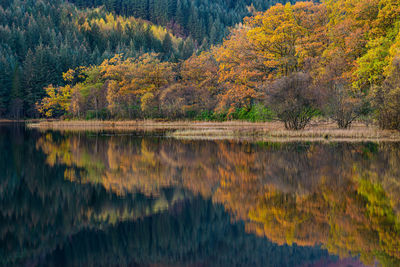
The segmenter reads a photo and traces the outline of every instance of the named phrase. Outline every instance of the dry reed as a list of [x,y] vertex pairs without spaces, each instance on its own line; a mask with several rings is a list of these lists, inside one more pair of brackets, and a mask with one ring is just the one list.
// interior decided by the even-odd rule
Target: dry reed
[[303,130],[296,131],[290,130],[286,130],[281,122],[254,123],[241,121],[212,122],[178,121],[166,122],[168,121],[138,120],[136,121],[44,121],[28,123],[28,127],[41,130],[78,131],[131,131],[138,130],[147,131],[162,130],[168,132],[167,136],[183,139],[207,139],[211,140],[220,139],[237,139],[295,141],[299,140],[357,141],[400,141],[400,132],[396,131],[381,130],[374,126],[366,126],[360,123],[356,123],[349,129],[338,129],[334,123],[330,122],[318,122],[314,121],[310,126]]

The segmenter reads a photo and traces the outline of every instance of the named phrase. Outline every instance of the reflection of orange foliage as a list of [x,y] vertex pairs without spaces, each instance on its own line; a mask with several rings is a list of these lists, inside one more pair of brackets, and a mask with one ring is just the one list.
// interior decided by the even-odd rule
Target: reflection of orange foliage
[[[273,188],[265,188],[266,191],[249,211],[249,219],[253,225],[252,230],[259,234],[263,234],[278,244],[295,243],[301,245],[312,245],[323,244],[330,252],[344,257],[360,255],[363,261],[368,264],[373,264],[375,256],[400,263],[400,222],[393,210],[386,195],[381,187],[376,188],[370,181],[364,180],[355,174],[346,183],[339,186],[333,183],[329,184],[321,184],[319,189],[306,196],[299,196],[294,193],[284,193]],[[364,184],[373,189],[363,194],[363,187],[359,184]]]
[[134,142],[130,143],[128,138],[126,143],[121,143],[119,137],[112,137],[107,141],[99,139],[80,143],[80,136],[74,136],[58,141],[53,140],[52,135],[48,135],[37,142],[37,147],[42,149],[48,155],[47,159],[48,165],[63,164],[69,167],[65,173],[67,179],[74,181],[79,176],[80,182],[100,183],[107,189],[122,195],[128,192],[135,192],[139,191],[147,195],[158,195],[160,188],[179,186],[185,187],[196,193],[200,193],[204,196],[211,196],[213,187],[218,183],[217,171],[212,168],[215,158],[210,158],[208,154],[210,148],[199,146],[191,152],[184,147],[177,147],[166,145],[158,150],[158,144],[143,138],[140,143]]
[[122,195],[128,192],[141,192],[147,195],[158,196],[161,188],[172,187],[179,187],[201,195],[223,205],[233,218],[244,220],[248,231],[265,236],[279,244],[317,245],[321,244],[331,252],[344,257],[360,254],[364,262],[369,263],[373,262],[375,257],[386,260],[400,260],[400,225],[398,209],[399,204],[398,195],[400,187],[399,148],[394,145],[381,144],[376,148],[360,145],[344,145],[340,146],[313,144],[268,144],[256,145],[251,143],[178,141],[171,139],[135,138],[119,136],[87,138],[83,136],[73,135],[57,140],[49,133],[40,139],[37,144],[48,156],[47,160],[50,165],[63,164],[68,167],[65,173],[66,179],[90,183],[100,183],[107,189]]
[[[223,203],[226,209],[241,219],[248,221],[246,229],[259,235],[265,235],[274,242],[280,244],[316,245],[321,244],[332,253],[345,257],[360,255],[365,263],[374,263],[375,257],[386,262],[400,262],[400,224],[393,200],[397,199],[394,192],[398,192],[399,187],[389,188],[386,183],[378,190],[383,203],[372,210],[380,212],[372,214],[368,211],[377,197],[375,191],[370,190],[368,197],[362,195],[361,183],[374,184],[383,180],[390,181],[391,185],[396,184],[400,173],[397,164],[390,164],[389,168],[378,158],[383,157],[393,163],[399,161],[398,149],[393,149],[383,143],[380,148],[385,152],[374,158],[373,154],[355,146],[347,148],[343,151],[330,151],[322,146],[315,145],[298,154],[294,151],[286,153],[281,150],[265,153],[254,151],[247,158],[243,158],[245,147],[229,149],[227,154],[233,154],[231,162],[237,167],[251,166],[251,174],[245,177],[242,172],[224,167],[220,186],[214,195],[214,200]],[[236,157],[242,158],[243,164],[237,161]],[[388,214],[389,220],[381,214]]]
[[223,159],[220,166],[218,168],[218,172],[220,179],[220,186],[215,193],[213,197],[213,201],[224,203],[225,209],[229,211],[239,219],[245,219],[249,208],[256,199],[255,198],[259,193],[260,188],[251,186],[255,184],[250,181],[257,180],[259,174],[263,167],[263,162],[256,159],[257,154],[251,153],[251,144],[243,144],[241,147],[234,143],[220,143],[218,147],[219,149],[219,158]]

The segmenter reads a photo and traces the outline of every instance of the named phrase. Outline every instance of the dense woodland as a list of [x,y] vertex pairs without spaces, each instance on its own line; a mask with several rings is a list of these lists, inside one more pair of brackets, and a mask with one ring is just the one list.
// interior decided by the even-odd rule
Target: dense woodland
[[240,23],[245,16],[251,15],[252,10],[262,11],[277,3],[296,2],[296,0],[72,0],[68,2],[74,3],[79,7],[94,7],[105,6],[109,11],[126,16],[132,16],[150,21],[156,24],[165,26],[172,30],[175,35],[182,36],[190,36],[200,44],[212,44],[219,43],[229,31],[228,27],[234,26],[235,24]]
[[35,108],[35,103],[45,96],[44,87],[50,84],[63,85],[62,73],[79,66],[88,66],[92,64],[99,64],[105,59],[113,57],[117,53],[122,53],[127,57],[134,57],[145,52],[158,52],[163,59],[168,59],[175,61],[179,58],[187,58],[193,53],[194,44],[191,38],[182,39],[175,37],[164,28],[132,17],[122,17],[106,12],[104,8],[85,10],[79,10],[75,6],[59,1],[2,1],[0,8],[0,116],[23,117],[34,117],[39,116]]
[[[225,2],[218,2],[213,5],[192,1],[169,1],[168,6],[173,2],[180,7],[182,11],[174,11],[174,16],[164,5],[165,0],[152,4],[153,8],[149,9],[147,1],[142,13],[139,11],[142,5],[141,1],[76,1],[75,5],[71,1],[55,0],[0,0],[0,117],[11,117],[15,118],[40,116],[34,105],[45,96],[44,87],[50,84],[63,85],[62,73],[80,66],[99,65],[103,60],[112,58],[116,54],[123,53],[125,58],[138,56],[148,52],[156,52],[162,60],[174,62],[190,57],[194,51],[207,49],[211,44],[221,41],[228,31],[227,27],[241,21],[244,16],[250,14],[242,0],[227,6]],[[203,24],[197,23],[200,19],[206,21],[212,29],[198,28]],[[186,22],[177,22],[182,15],[184,20],[192,16],[190,25]],[[266,1],[263,6],[257,5],[262,9],[270,6]],[[99,8],[82,8],[93,5]]]
[[[381,128],[400,129],[400,33],[400,3],[396,0],[327,0],[320,2],[304,2],[277,4],[265,11],[255,11],[266,7],[256,3],[246,9],[242,1],[216,4],[225,6],[224,13],[200,1],[178,1],[176,6],[169,1],[156,2],[146,1],[146,7],[140,5],[140,0],[131,5],[129,1],[75,1],[79,7],[93,7],[83,11],[72,5],[63,3],[47,4],[40,2],[30,5],[42,16],[43,24],[37,23],[37,32],[47,28],[37,42],[38,46],[33,52],[25,43],[31,30],[24,30],[18,35],[17,25],[30,25],[29,15],[11,16],[20,10],[21,2],[15,1],[2,12],[6,18],[8,13],[16,22],[4,21],[13,26],[3,27],[3,33],[11,35],[1,40],[15,40],[13,50],[7,44],[3,50],[25,59],[14,59],[15,63],[3,69],[9,72],[2,74],[3,96],[3,113],[15,116],[36,116],[95,119],[136,119],[149,118],[217,120],[238,119],[257,121],[276,119],[283,121],[287,129],[303,129],[315,115],[328,117],[336,121],[339,128],[348,128],[354,120],[361,118],[374,119]],[[196,24],[180,22],[178,6],[189,6],[186,19],[199,16]],[[216,17],[223,25],[217,34],[223,41],[211,36],[210,22]],[[76,45],[70,50],[59,49],[64,43],[77,39]],[[43,45],[44,39],[55,40],[52,53]],[[139,42],[138,27],[152,42]],[[61,19],[50,28],[48,21],[65,16],[70,20]],[[143,21],[131,15],[164,25],[166,29]],[[219,14],[206,19],[207,8]],[[242,22],[229,29],[229,34],[225,35],[226,29],[247,15]],[[68,39],[57,33],[55,29],[71,34]],[[233,19],[231,10],[237,10],[238,19]],[[165,4],[164,13],[158,8]],[[105,4],[100,10],[92,8]],[[39,52],[47,51],[49,58]],[[5,59],[1,61],[7,64],[11,60]]]

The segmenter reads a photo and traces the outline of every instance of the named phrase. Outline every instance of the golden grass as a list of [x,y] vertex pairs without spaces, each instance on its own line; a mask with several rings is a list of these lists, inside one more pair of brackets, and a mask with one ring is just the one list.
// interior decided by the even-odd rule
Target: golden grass
[[170,135],[177,138],[192,139],[248,139],[262,141],[342,141],[400,141],[400,132],[396,131],[381,130],[374,126],[366,126],[360,123],[353,125],[353,127],[349,129],[338,129],[334,123],[313,124],[303,130],[286,130],[281,123],[266,123],[260,128],[258,127],[254,128],[250,127],[225,129],[211,128],[196,130],[191,129],[183,130],[177,130],[174,132],[170,133]]
[[219,128],[227,129],[231,128],[244,127],[261,128],[265,127],[265,123],[255,123],[238,121],[216,122],[188,121],[166,121],[144,120],[137,120],[133,121],[50,121],[28,122],[27,126],[30,128],[34,128],[44,130],[76,131],[89,130],[89,131],[106,130],[111,130],[128,131],[140,129],[157,130],[166,130],[189,129]]
[[41,130],[76,131],[131,131],[138,130],[147,131],[162,130],[167,132],[167,136],[182,139],[205,139],[209,140],[224,139],[241,139],[261,141],[303,141],[307,140],[314,141],[400,141],[400,132],[396,131],[381,130],[374,126],[366,126],[360,123],[354,123],[350,129],[338,129],[335,123],[329,122],[313,121],[306,129],[297,131],[285,129],[283,123],[278,122],[255,123],[240,121],[213,122],[178,121],[166,122],[168,121],[138,120],[136,121],[44,121],[28,123],[28,127]]

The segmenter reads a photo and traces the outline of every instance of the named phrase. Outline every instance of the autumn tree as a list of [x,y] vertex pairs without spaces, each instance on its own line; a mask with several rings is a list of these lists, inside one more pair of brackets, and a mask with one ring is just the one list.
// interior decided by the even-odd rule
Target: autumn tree
[[367,92],[373,86],[380,86],[384,81],[386,76],[390,75],[390,67],[391,63],[398,53],[400,45],[399,19],[400,17],[400,3],[395,0],[376,0],[371,1],[370,8],[374,11],[373,16],[369,16],[367,22],[370,26],[368,38],[368,42],[366,45],[367,50],[362,56],[357,59],[357,69],[354,73],[355,79],[354,86],[360,90]]
[[249,40],[247,35],[248,27],[240,26],[232,30],[229,37],[225,40],[221,46],[215,48],[213,52],[219,65],[219,81],[223,84],[223,88],[219,96],[219,103],[217,108],[220,112],[228,108],[228,115],[233,112],[238,108],[250,108],[256,99],[260,98],[262,92],[261,87],[262,83],[265,79],[269,69],[264,64],[264,58],[257,53],[256,48]]
[[355,76],[355,72],[359,63],[359,59],[366,51],[365,47],[368,40],[368,34],[371,26],[370,23],[377,15],[378,11],[378,0],[364,1],[350,0],[348,1],[327,1],[323,4],[326,6],[328,20],[325,26],[325,30],[327,35],[327,44],[321,55],[320,59],[315,65],[312,71],[315,86],[324,92],[325,96],[325,110],[328,116],[337,122],[339,128],[348,128],[353,121],[369,111],[366,99],[366,91],[354,85],[359,82]]
[[41,100],[42,101],[37,104],[37,108],[40,113],[47,117],[57,117],[65,113],[70,111],[71,100],[71,96],[72,88],[68,85],[64,87],[55,87],[52,85],[48,85],[45,89],[47,96]]
[[217,95],[220,93],[220,85],[218,79],[218,65],[212,53],[208,52],[203,52],[198,55],[194,55],[188,59],[183,62],[181,66],[180,71],[181,82],[187,85],[195,88],[195,93],[194,97],[198,107],[197,110],[211,110],[215,108]]
[[192,112],[192,117],[196,113],[201,109],[200,105],[202,104],[199,100],[199,96],[198,92],[195,87],[181,83],[175,83],[164,89],[160,94],[160,105],[162,114],[168,118],[175,118],[190,117]]
[[300,2],[293,5],[289,3],[285,5],[277,4],[265,12],[259,13],[252,17],[245,19],[246,25],[250,27],[247,35],[250,42],[253,43],[257,50],[264,58],[265,67],[271,70],[271,72],[279,76],[286,76],[301,69],[309,57],[315,57],[320,55],[326,45],[326,34],[324,28],[326,21],[326,13],[325,6],[321,4],[315,4],[311,2]]
[[59,111],[69,112],[78,117],[85,116],[91,118],[101,118],[108,117],[108,113],[113,116],[121,117],[146,116],[150,116],[159,112],[158,99],[161,88],[166,87],[174,78],[173,63],[162,62],[157,58],[155,54],[146,54],[136,59],[131,58],[123,59],[121,55],[117,55],[110,60],[106,60],[99,66],[93,66],[74,70],[70,70],[64,74],[64,78],[70,85],[55,88],[51,86],[46,89],[48,95],[38,107],[40,112],[49,116],[53,116],[54,109],[55,105],[63,108]]
[[108,80],[107,87],[107,98],[111,108],[123,103],[116,103],[113,101],[123,98],[128,110],[130,117],[131,108],[128,106],[135,105],[139,105],[141,111],[149,115],[153,113],[154,109],[158,110],[156,102],[160,89],[168,85],[174,79],[173,70],[173,64],[168,62],[162,62],[157,58],[155,54],[146,54],[136,59],[129,59],[123,60],[120,54],[111,59],[103,62],[100,67],[105,79]]
[[392,69],[390,74],[385,80],[381,86],[374,87],[371,93],[372,98],[374,106],[377,111],[377,117],[380,127],[386,129],[393,129],[400,130],[400,59],[396,58],[393,63]]

